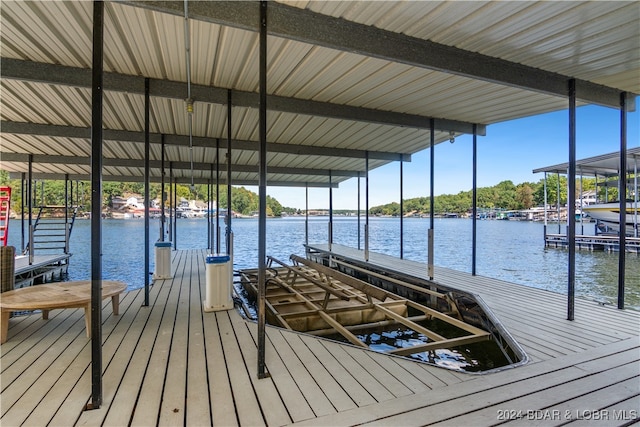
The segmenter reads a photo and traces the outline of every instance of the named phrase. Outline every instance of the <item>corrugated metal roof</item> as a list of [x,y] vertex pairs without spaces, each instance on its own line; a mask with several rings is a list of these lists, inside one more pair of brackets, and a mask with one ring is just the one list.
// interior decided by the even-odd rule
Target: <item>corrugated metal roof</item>
[[[578,174],[589,176],[612,177],[619,177],[620,152],[615,152],[577,160],[576,163],[576,169]],[[627,151],[627,173],[631,174],[635,173],[640,162],[640,147],[635,148],[629,148]],[[543,167],[533,170],[533,174],[542,172],[564,174],[568,173],[569,163],[563,163],[561,164]]]
[[[313,43],[313,29],[286,36],[282,31],[268,37],[268,94],[279,97],[268,112],[268,142],[281,145],[279,151],[269,152],[269,184],[328,183],[328,171],[364,171],[363,151],[411,155],[429,146],[429,118],[455,120],[457,126],[475,123],[481,125],[567,108],[567,99],[534,88],[488,81],[455,70],[445,72],[376,53],[358,52],[347,46],[326,47],[324,42]],[[292,5],[285,12],[303,11],[317,18],[328,16],[415,38],[411,44],[424,40],[530,67],[523,74],[539,69],[630,92],[640,93],[640,5],[636,2],[375,2],[295,2],[270,3],[271,8]],[[1,10],[2,57],[25,61],[17,74],[0,79],[2,121],[70,127],[68,134],[37,135],[41,131],[1,132],[1,152],[44,155],[34,172],[81,175],[90,173],[90,166],[66,163],[61,156],[89,157],[90,143],[85,130],[91,127],[91,93],[84,71],[91,68],[92,2],[2,1]],[[256,183],[258,134],[258,103],[248,95],[258,92],[258,34],[251,29],[251,16],[228,18],[205,15],[224,8],[253,8],[253,3],[210,4],[191,2],[196,18],[190,19],[192,85],[199,85],[194,92],[193,135],[206,139],[190,150],[184,139],[177,145],[167,144],[165,151],[167,162],[204,165],[214,163],[216,138],[227,142],[226,89],[232,90],[232,138],[245,144],[232,152],[234,182]],[[106,2],[105,7],[105,71],[120,76],[140,76],[155,79],[166,93],[150,96],[150,133],[188,136],[188,118],[185,107],[187,79],[183,3],[144,2],[137,4]],[[144,95],[129,82],[111,88],[105,81],[104,126],[107,130],[134,132],[128,137],[105,138],[104,155],[107,160],[143,159]],[[142,166],[105,166],[106,180],[130,174],[143,179]],[[39,63],[73,67],[44,77],[34,75]],[[2,169],[24,173],[26,162],[2,160]],[[334,151],[321,155],[304,148],[357,150],[342,158]],[[437,125],[436,142],[449,140],[447,124]],[[160,146],[156,137],[151,147],[151,160],[161,159]],[[376,168],[392,160],[372,157],[369,167]],[[189,179],[192,173],[180,167],[173,171],[175,176]],[[194,178],[209,179],[209,170],[194,170]],[[397,120],[407,116],[414,125],[399,125]],[[334,184],[349,178],[345,174],[332,177]],[[286,145],[300,147],[297,154],[285,151]],[[160,169],[151,167],[154,180],[160,176]],[[224,164],[225,147],[219,151]],[[296,107],[304,102],[304,111]]]

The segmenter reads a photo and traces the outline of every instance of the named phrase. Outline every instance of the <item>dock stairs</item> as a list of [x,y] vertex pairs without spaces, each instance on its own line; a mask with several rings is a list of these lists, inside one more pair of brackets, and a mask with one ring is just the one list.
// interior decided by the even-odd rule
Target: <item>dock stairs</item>
[[69,241],[78,210],[78,206],[39,206],[37,216],[34,221],[29,240],[24,250],[23,254],[45,251],[49,253],[60,251],[68,255],[69,251]]

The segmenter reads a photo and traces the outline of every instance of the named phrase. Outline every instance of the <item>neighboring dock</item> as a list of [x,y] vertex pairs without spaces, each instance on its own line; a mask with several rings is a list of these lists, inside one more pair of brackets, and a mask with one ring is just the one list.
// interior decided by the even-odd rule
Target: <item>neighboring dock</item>
[[67,274],[69,261],[71,254],[53,254],[49,255],[34,255],[32,264],[29,264],[29,255],[24,255],[16,256],[15,261],[15,289],[40,283],[46,283],[55,280],[61,280],[64,275]]
[[[575,235],[575,242],[576,248],[582,250],[597,251],[620,252],[620,239],[618,236],[604,235]],[[568,247],[567,237],[565,234],[545,234],[545,247],[564,248]],[[640,238],[636,237],[626,237],[625,251],[631,253],[640,253]]]
[[[8,341],[1,346],[1,425],[285,425],[294,423],[320,425],[353,425],[367,423],[390,425],[426,425],[439,422],[454,425],[491,425],[507,421],[529,424],[535,421],[550,425],[562,424],[571,419],[604,425],[626,425],[638,417],[640,362],[640,312],[601,306],[579,298],[576,302],[576,321],[565,321],[566,296],[437,267],[435,273],[438,281],[476,293],[485,301],[529,355],[530,364],[486,375],[465,374],[277,328],[267,327],[266,365],[271,378],[257,380],[257,325],[244,320],[235,310],[210,313],[202,312],[205,282],[204,249],[173,252],[174,279],[156,281],[151,290],[151,306],[143,307],[143,290],[130,291],[122,297],[119,316],[113,316],[110,303],[103,303],[103,405],[99,410],[82,411],[91,394],[90,342],[85,335],[82,309],[55,310],[45,322],[38,314],[11,319]],[[426,272],[426,265],[371,253],[370,263],[389,264],[416,275]],[[333,252],[361,258],[362,252],[333,244]]]

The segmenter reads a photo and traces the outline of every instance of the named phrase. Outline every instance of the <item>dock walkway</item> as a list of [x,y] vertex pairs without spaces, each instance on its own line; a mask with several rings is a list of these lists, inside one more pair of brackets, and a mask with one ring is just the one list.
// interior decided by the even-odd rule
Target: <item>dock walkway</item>
[[493,425],[507,421],[528,425],[535,422],[556,426],[578,418],[601,425],[626,425],[638,417],[640,361],[639,312],[622,311],[579,300],[574,323],[564,320],[564,297],[557,294],[437,268],[437,277],[449,285],[475,289],[531,356],[531,364],[483,376],[460,373],[268,326],[267,331],[266,363],[270,378],[257,380],[257,325],[244,320],[235,310],[203,313],[205,252],[201,250],[173,251],[174,279],[156,281],[150,293],[151,306],[143,307],[143,290],[130,291],[121,298],[119,316],[113,316],[109,302],[103,304],[103,404],[99,410],[82,411],[90,396],[90,342],[85,336],[82,309],[57,310],[44,322],[38,314],[11,319],[8,341],[1,346],[1,368],[0,422],[3,426],[26,425],[281,425],[295,424],[332,425],[378,424],[389,425],[424,425],[438,423],[453,425]]

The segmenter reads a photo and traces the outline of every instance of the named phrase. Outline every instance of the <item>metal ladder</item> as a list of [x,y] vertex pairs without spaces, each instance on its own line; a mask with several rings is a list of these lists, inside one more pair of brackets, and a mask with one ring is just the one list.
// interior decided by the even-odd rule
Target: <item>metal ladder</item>
[[0,189],[0,241],[2,244],[2,246],[7,246],[8,233],[9,229],[9,218],[11,198],[11,187],[5,186],[1,186]]
[[[29,240],[23,254],[26,254],[41,250],[54,251],[60,250],[65,254],[69,253],[69,241],[77,213],[78,207],[52,206],[39,206],[38,214],[31,230]],[[61,218],[55,214],[66,209],[65,217]]]

